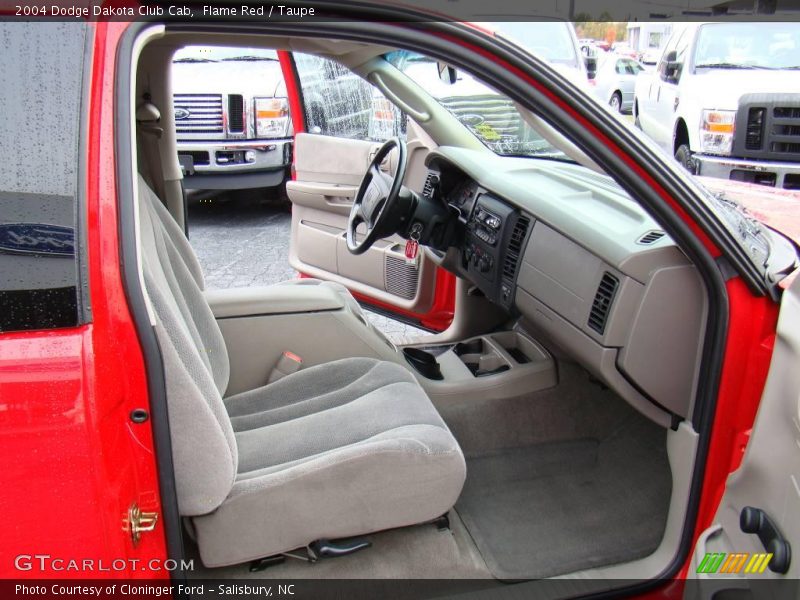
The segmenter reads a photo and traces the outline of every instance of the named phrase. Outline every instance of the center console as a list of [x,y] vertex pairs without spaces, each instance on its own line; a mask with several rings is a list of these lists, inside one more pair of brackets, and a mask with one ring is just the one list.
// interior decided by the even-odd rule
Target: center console
[[466,271],[470,279],[489,299],[507,309],[511,308],[513,303],[516,273],[521,252],[527,233],[529,220],[510,206],[488,193],[479,193],[473,210],[466,224],[466,234],[462,257],[462,266]]
[[452,344],[405,347],[403,353],[408,363],[421,375],[420,381],[430,395],[437,399],[479,400],[511,397],[551,387],[557,384],[557,374],[554,359],[542,346],[520,331],[511,330],[474,337]]

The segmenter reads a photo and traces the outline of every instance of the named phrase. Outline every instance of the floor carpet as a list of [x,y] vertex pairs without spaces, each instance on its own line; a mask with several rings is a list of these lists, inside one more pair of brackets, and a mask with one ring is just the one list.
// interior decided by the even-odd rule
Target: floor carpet
[[633,414],[621,428],[603,440],[585,439],[545,443],[468,457],[466,486],[456,508],[491,572],[497,578],[507,580],[542,578],[641,558],[655,551],[663,535],[671,490],[671,478],[666,452],[665,431]]

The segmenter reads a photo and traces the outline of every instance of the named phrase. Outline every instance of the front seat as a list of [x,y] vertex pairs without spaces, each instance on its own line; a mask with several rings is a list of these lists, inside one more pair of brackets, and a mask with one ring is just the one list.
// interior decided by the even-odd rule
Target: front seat
[[466,463],[457,442],[412,374],[398,364],[366,358],[349,358],[301,370],[269,385],[223,399],[229,378],[228,357],[222,335],[201,291],[202,276],[190,246],[176,241],[157,197],[139,178],[139,207],[144,283],[155,314],[155,330],[163,357],[179,513],[190,520],[204,565],[211,567],[240,563],[300,548],[318,539],[347,537],[424,522],[442,515],[454,505],[465,481]]
[[[157,196],[151,190],[151,194],[157,199],[151,208],[156,219],[163,228],[169,239],[184,264],[188,269],[195,282],[201,291],[205,289],[205,281],[201,267],[185,235],[162,202],[158,201]],[[301,279],[294,279],[276,283],[275,285],[321,286],[330,288],[338,294],[353,313],[365,319],[360,305],[345,286],[340,283],[305,277]],[[139,191],[149,187],[140,175],[139,180]]]

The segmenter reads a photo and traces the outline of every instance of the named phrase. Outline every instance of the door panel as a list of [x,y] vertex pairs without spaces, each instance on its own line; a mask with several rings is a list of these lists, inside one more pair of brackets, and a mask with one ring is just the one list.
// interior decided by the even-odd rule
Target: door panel
[[[290,265],[305,275],[338,282],[366,298],[410,313],[428,313],[435,299],[436,264],[427,252],[423,252],[417,266],[406,264],[404,257],[405,240],[397,236],[379,241],[363,255],[352,255],[347,249],[345,239],[347,220],[353,198],[370,161],[381,144],[376,142],[302,133],[295,137],[295,180],[287,183],[287,194],[293,205]],[[406,184],[411,176],[419,180],[421,170],[418,166],[428,151],[424,142],[411,140],[409,154],[416,168],[407,169]],[[384,168],[393,172],[397,164],[394,152]]]
[[709,598],[720,590],[750,590],[754,597],[761,597],[766,590],[778,597],[787,589],[777,587],[779,580],[794,580],[795,586],[800,575],[800,558],[792,558],[786,573],[774,572],[779,565],[780,548],[764,544],[760,538],[768,535],[742,531],[740,519],[744,507],[761,509],[796,553],[800,548],[800,425],[800,342],[800,279],[797,279],[783,297],[774,352],[767,381],[749,444],[741,465],[729,478],[713,525],[700,536],[689,574],[695,581],[687,587],[687,597],[701,599]]

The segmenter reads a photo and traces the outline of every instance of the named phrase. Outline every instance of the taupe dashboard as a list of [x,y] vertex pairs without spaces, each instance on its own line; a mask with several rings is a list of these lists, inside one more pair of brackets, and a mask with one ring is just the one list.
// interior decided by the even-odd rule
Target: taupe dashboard
[[447,203],[465,225],[465,237],[460,252],[459,274],[475,283],[491,300],[520,315],[525,325],[548,338],[648,417],[667,427],[690,414],[695,391],[707,310],[703,285],[693,265],[653,219],[612,180],[575,165],[547,160],[500,157],[482,152],[442,146],[429,154],[426,162]]

